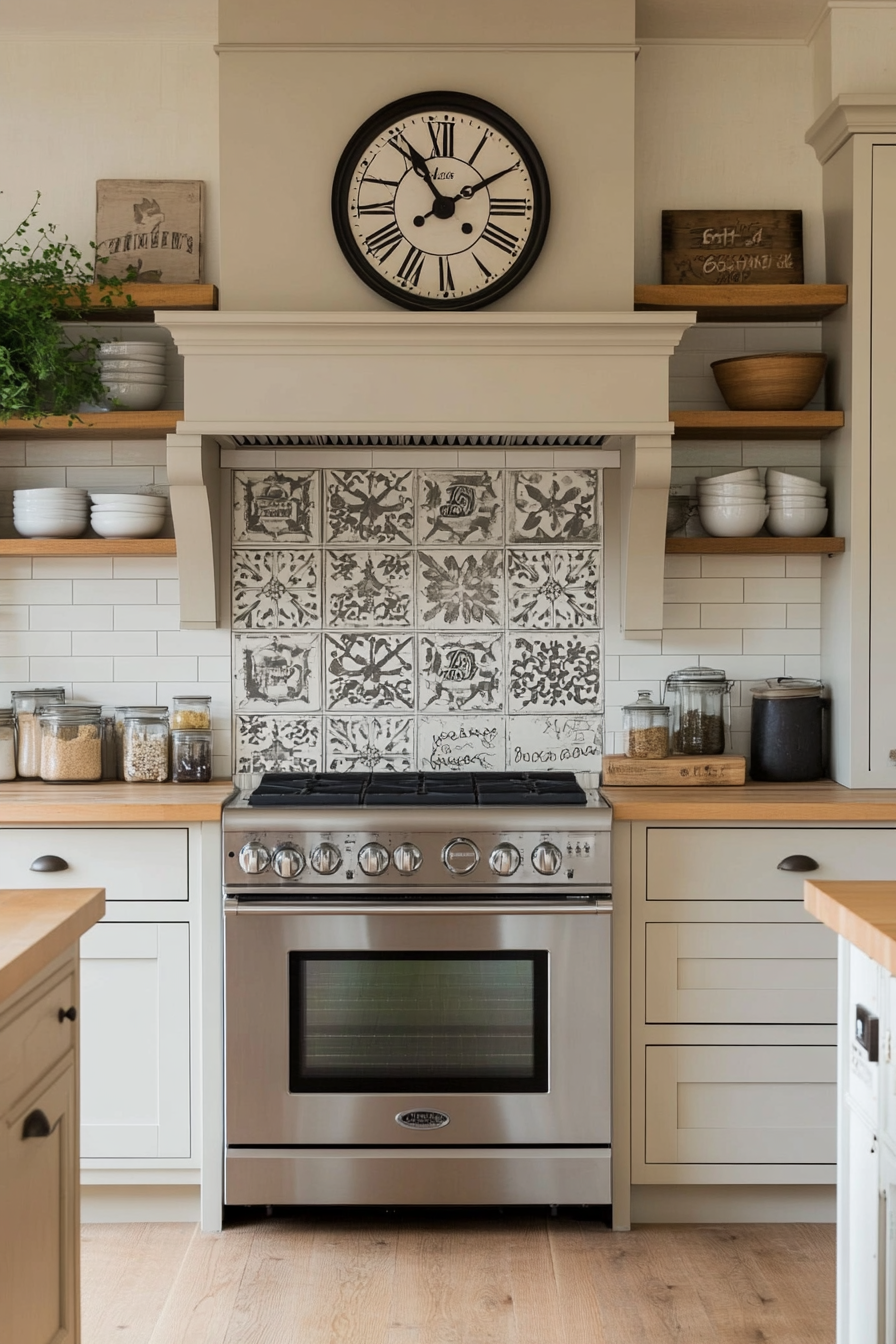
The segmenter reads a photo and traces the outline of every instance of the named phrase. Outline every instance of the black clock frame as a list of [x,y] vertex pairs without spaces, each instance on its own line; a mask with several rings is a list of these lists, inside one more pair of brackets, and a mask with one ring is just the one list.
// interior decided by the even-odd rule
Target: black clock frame
[[[342,252],[356,274],[374,291],[400,307],[433,311],[470,310],[487,306],[506,294],[524,278],[539,256],[547,234],[551,211],[550,191],[546,169],[535,144],[515,119],[493,104],[476,96],[452,91],[436,91],[406,96],[383,107],[369,117],[352,136],[339,159],[332,188],[331,207],[334,229]],[[534,193],[532,225],[520,257],[503,276],[474,296],[450,299],[439,299],[411,294],[393,284],[366,259],[349,224],[348,195],[360,158],[373,141],[394,123],[432,109],[479,117],[505,136],[513,145],[528,170]]]

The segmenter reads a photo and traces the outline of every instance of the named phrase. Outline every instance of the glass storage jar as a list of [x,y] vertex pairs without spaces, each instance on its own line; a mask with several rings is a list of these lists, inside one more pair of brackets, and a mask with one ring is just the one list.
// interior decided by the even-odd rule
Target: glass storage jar
[[212,777],[212,733],[210,729],[173,729],[171,733],[171,774],[173,782],[209,782]]
[[16,755],[15,744],[14,711],[10,709],[1,709],[0,714],[0,781],[8,781],[16,778]]
[[165,782],[168,777],[168,763],[169,735],[167,718],[128,714],[123,720],[123,777],[125,782]]
[[42,706],[63,703],[65,698],[64,687],[26,689],[12,692],[12,697],[17,729],[17,771],[19,776],[25,778],[39,778],[41,773],[41,732],[38,714]]
[[723,670],[704,667],[688,667],[672,673],[666,678],[664,700],[668,700],[671,711],[671,742],[673,754],[694,755],[718,755],[725,751],[730,725],[730,694],[731,684]]
[[102,778],[102,712],[100,706],[58,704],[42,707],[39,717],[41,736],[40,777],[47,782],[95,782]]
[[124,780],[124,757],[123,753],[124,723],[126,717],[131,716],[143,717],[163,721],[167,724],[168,718],[168,710],[166,706],[118,706],[114,708],[115,724],[114,728],[115,736],[116,778]]
[[172,698],[171,729],[211,729],[211,697],[196,695],[179,695]]
[[634,759],[663,759],[668,756],[670,739],[669,726],[671,711],[670,706],[653,703],[650,690],[640,690],[637,701],[623,708],[623,750],[626,757]]

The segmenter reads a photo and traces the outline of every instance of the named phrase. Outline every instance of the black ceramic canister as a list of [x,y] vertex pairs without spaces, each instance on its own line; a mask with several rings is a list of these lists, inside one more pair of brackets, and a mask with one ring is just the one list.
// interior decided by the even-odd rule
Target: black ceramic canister
[[808,782],[822,778],[824,771],[824,741],[823,722],[825,707],[823,683],[795,678],[771,679],[752,688],[750,776],[755,781],[779,783],[788,782]]

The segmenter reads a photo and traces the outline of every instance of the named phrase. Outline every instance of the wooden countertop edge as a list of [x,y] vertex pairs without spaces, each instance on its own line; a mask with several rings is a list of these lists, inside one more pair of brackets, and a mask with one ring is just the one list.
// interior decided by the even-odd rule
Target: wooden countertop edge
[[59,888],[51,889],[0,889],[0,1005],[88,931],[105,913],[105,890],[101,888]]
[[896,822],[896,793],[882,790],[851,790],[828,780],[814,785],[778,785],[748,784],[741,786],[702,786],[698,788],[615,786],[601,787],[602,796],[611,804],[615,821],[693,821],[866,822]]
[[[131,784],[108,782],[98,785],[72,786],[65,788],[28,781],[18,781],[5,788],[0,785],[0,824],[125,823],[160,822],[220,821],[223,805],[235,792],[231,780],[214,780],[205,785]],[[153,797],[154,790],[165,790],[165,796]],[[192,795],[190,789],[203,790],[203,796]],[[175,797],[169,790],[177,790]]]
[[203,803],[191,804],[126,804],[90,803],[68,804],[40,804],[36,806],[25,804],[0,805],[0,825],[9,823],[28,824],[54,824],[76,822],[100,823],[105,822],[137,823],[155,821],[220,821],[223,804]]
[[896,881],[835,881],[820,883],[805,881],[804,886],[804,904],[807,910],[828,927],[844,938],[892,974],[896,974]]

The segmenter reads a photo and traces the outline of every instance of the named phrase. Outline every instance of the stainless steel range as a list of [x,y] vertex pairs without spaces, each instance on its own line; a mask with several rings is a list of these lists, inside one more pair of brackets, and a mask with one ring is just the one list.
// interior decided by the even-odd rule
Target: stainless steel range
[[375,774],[266,775],[254,793],[240,795],[224,811],[226,1111],[225,1201],[229,1204],[610,1204],[610,811],[594,791],[582,790],[573,774]]

